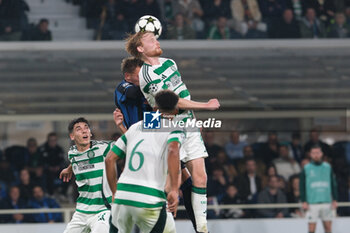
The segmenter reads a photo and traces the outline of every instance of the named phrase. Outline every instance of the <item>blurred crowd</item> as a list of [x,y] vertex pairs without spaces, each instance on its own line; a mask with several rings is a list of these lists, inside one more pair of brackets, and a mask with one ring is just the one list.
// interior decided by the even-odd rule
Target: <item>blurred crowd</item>
[[137,19],[144,15],[152,15],[161,20],[163,27],[162,39],[232,39],[255,38],[344,38],[350,37],[350,0],[344,0],[70,0],[74,3],[81,5],[82,15],[86,17],[88,27],[96,30],[96,39],[108,40],[123,39],[127,32],[132,32]]
[[[290,141],[280,141],[276,132],[269,132],[267,142],[249,144],[245,141],[240,140],[240,134],[236,131],[232,132],[230,138],[229,142],[222,146],[215,144],[214,141],[215,137],[214,132],[204,132],[203,136],[209,156],[206,160],[206,166],[208,174],[208,203],[215,204],[249,204],[300,203],[299,179],[299,175],[305,165],[310,162],[310,158],[309,151],[312,146],[317,145],[321,146],[324,155],[323,159],[331,164],[334,172],[337,178],[339,199],[338,201],[349,201],[350,191],[349,186],[350,144],[347,142],[337,142],[330,146],[320,139],[320,132],[314,128],[309,134],[309,140],[304,144],[302,144],[300,134],[296,132],[291,134]],[[284,208],[280,209],[272,209],[244,210],[238,209],[222,211],[208,211],[208,216],[214,218],[244,218],[257,217],[264,218],[303,217],[304,213],[302,209],[296,208],[293,209]],[[349,208],[341,208],[337,211],[339,215],[350,215]]]
[[[173,39],[177,40],[190,39],[234,39],[257,38],[348,38],[350,34],[350,0],[61,0],[80,6],[80,16],[85,17],[87,28],[95,30],[95,40],[120,40],[125,38],[127,33],[133,32],[137,19],[144,15],[153,15],[162,21],[163,29],[162,39]],[[43,17],[38,24],[29,23],[27,14],[31,10],[25,0],[0,0],[0,41],[34,41],[53,40],[49,27],[49,21]]]
[[49,22],[47,19],[43,18],[36,24],[29,23],[27,14],[30,10],[29,6],[25,0],[0,0],[0,41],[48,41],[52,40],[51,32],[48,28]]
[[[216,144],[220,133],[211,131],[203,131],[203,137],[209,156],[206,160],[206,167],[208,175],[208,204],[213,205],[226,204],[287,203],[300,203],[299,180],[299,174],[304,166],[310,162],[308,151],[314,144],[321,145],[324,155],[324,160],[331,164],[337,178],[339,202],[349,201],[350,191],[349,187],[350,143],[345,141],[334,143],[331,147],[320,139],[320,132],[316,130],[311,130],[309,140],[303,145],[299,133],[292,133],[289,141],[280,141],[276,132],[268,132],[267,142],[258,142],[248,143],[238,131],[232,131],[225,144]],[[59,173],[67,164],[66,155],[62,147],[57,144],[57,137],[56,133],[49,133],[45,143],[39,146],[35,138],[29,138],[26,146],[11,146],[0,152],[0,209],[40,208],[58,208],[62,205],[69,204],[74,204],[78,194],[74,182],[64,183],[59,179]],[[304,217],[304,211],[299,208],[270,209],[246,210],[245,209],[213,210],[208,210],[208,218],[261,218]],[[7,215],[0,215],[0,222],[5,223],[36,222],[58,222],[63,220],[61,214],[11,214]],[[350,215],[349,208],[340,208],[337,213],[342,216]],[[116,140],[121,135],[116,133],[111,136],[111,140]],[[178,212],[178,218],[186,217],[185,212]]]
[[[57,144],[57,134],[53,132],[48,134],[47,140],[43,145],[39,146],[35,138],[28,138],[26,146],[13,145],[7,148],[2,152],[0,150],[0,209],[43,208],[58,208],[61,206],[57,203],[66,199],[68,184],[62,182],[59,178],[59,172],[67,165],[63,148]],[[58,222],[63,220],[61,214],[53,214],[30,214],[0,215],[0,222],[7,223],[32,222]]]

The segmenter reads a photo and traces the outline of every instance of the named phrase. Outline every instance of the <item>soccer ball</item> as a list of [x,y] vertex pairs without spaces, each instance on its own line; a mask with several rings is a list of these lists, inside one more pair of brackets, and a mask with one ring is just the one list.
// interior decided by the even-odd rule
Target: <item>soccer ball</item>
[[153,32],[156,38],[157,38],[161,35],[162,31],[162,26],[160,22],[156,17],[149,15],[144,15],[146,16],[142,16],[136,23],[135,27],[135,31],[136,33],[142,31],[140,32],[148,31]]

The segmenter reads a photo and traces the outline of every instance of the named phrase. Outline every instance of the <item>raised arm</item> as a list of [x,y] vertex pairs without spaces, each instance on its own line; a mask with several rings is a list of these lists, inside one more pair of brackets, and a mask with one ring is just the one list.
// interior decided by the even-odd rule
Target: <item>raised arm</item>
[[211,99],[207,102],[199,102],[180,98],[178,102],[178,108],[182,109],[195,110],[215,110],[219,108],[220,106],[220,104],[218,100],[216,99]]
[[123,123],[124,119],[124,117],[120,109],[116,108],[114,112],[113,113],[113,117],[116,125],[122,133],[123,135],[127,130],[127,129],[124,125]]

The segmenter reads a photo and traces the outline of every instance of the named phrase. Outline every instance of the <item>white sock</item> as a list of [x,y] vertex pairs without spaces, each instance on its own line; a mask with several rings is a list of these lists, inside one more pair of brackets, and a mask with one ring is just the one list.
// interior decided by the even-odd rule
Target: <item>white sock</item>
[[196,222],[196,227],[198,232],[208,233],[207,224],[207,203],[206,188],[199,188],[192,186],[192,194],[191,198],[192,204],[193,209]]

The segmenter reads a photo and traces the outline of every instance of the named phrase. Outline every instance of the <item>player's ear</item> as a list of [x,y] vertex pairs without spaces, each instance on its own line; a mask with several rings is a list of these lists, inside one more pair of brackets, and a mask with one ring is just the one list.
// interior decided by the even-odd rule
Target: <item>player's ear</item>
[[126,72],[124,76],[125,80],[128,82],[132,81],[130,79],[130,74]]
[[137,49],[137,50],[139,53],[143,53],[144,51],[143,47],[142,46],[138,46]]
[[69,135],[71,140],[74,141],[74,137],[73,133],[70,133]]

